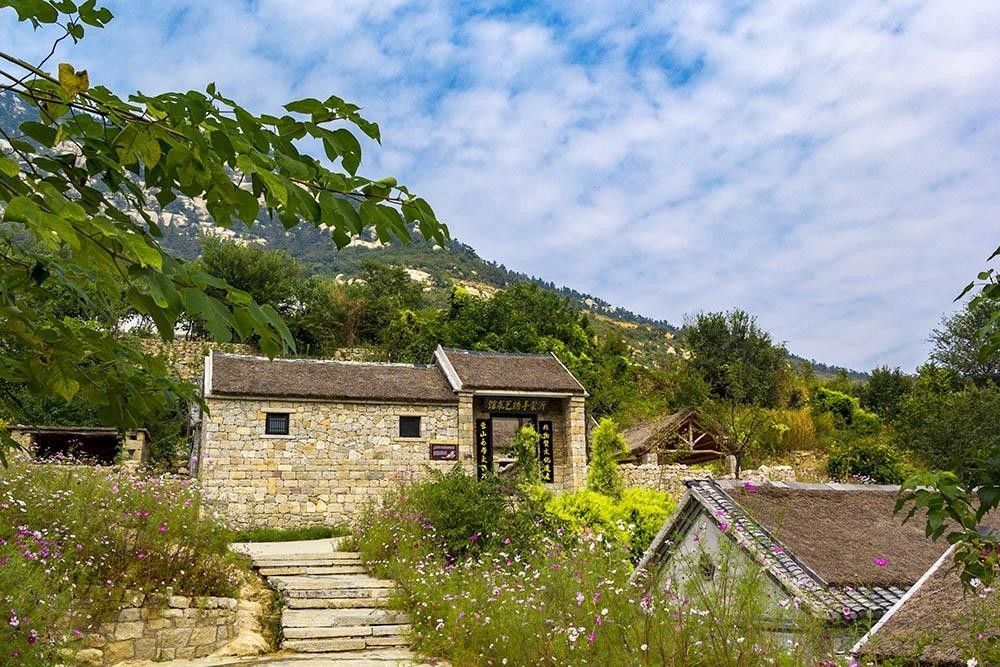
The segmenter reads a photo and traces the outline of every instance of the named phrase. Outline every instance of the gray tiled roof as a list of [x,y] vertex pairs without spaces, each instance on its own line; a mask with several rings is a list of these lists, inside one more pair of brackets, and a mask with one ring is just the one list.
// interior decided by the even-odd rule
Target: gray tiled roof
[[211,360],[211,395],[234,397],[262,397],[360,401],[432,403],[457,403],[457,398],[441,370],[433,365],[413,365],[298,359],[275,359],[214,353]]
[[439,348],[438,353],[454,369],[462,390],[484,391],[549,392],[584,396],[586,392],[580,383],[553,354],[499,353],[472,351],[447,348]]

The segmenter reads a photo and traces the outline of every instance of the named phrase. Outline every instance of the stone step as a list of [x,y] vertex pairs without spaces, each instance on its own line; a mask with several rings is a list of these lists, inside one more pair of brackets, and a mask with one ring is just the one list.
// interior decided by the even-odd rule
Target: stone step
[[260,559],[254,560],[253,565],[258,568],[285,567],[328,566],[335,566],[339,565],[352,566],[362,565],[361,558],[350,559],[336,558],[313,557],[298,559],[274,558]]
[[282,649],[285,650],[306,653],[319,653],[349,651],[365,651],[366,657],[372,654],[365,649],[381,649],[394,646],[405,647],[409,643],[407,638],[400,635],[394,636],[376,636],[343,638],[286,639],[282,643]]
[[390,598],[381,596],[377,597],[325,598],[301,597],[287,597],[285,601],[286,608],[293,609],[326,609],[357,608],[383,608],[389,606]]
[[278,561],[294,561],[296,562],[327,559],[328,560],[341,560],[356,561],[360,560],[360,554],[357,552],[345,551],[319,551],[317,550],[305,552],[292,550],[288,552],[271,552],[264,554],[257,554],[252,557],[255,562]]
[[378,665],[397,667],[404,665],[424,665],[412,651],[404,648],[393,648],[376,648],[359,651],[350,650],[333,653],[313,653],[304,664],[312,664],[312,659],[320,659],[334,661],[339,665],[345,662],[349,663],[351,667],[372,667]]
[[390,589],[395,587],[392,581],[376,579],[364,574],[331,574],[329,575],[293,575],[268,577],[271,583],[280,590],[305,590],[328,589],[344,590],[355,589]]
[[316,588],[314,589],[285,589],[280,591],[286,599],[302,599],[311,598],[319,600],[328,599],[342,599],[346,600],[363,599],[385,599],[387,588],[360,588],[348,589]]
[[359,609],[287,609],[283,611],[281,620],[283,628],[314,628],[367,625],[372,626],[395,625],[408,623],[408,617],[404,613],[382,609],[363,608]]
[[[367,640],[374,638],[374,643],[382,642],[383,637],[393,638],[402,636],[410,632],[411,627],[408,623],[388,626],[349,626],[327,627],[295,627],[283,628],[283,634],[286,640],[341,638],[363,638]],[[377,629],[392,629],[387,633],[377,633]],[[398,645],[394,640],[387,640],[388,645]]]
[[349,574],[365,574],[366,570],[363,565],[358,564],[354,565],[334,565],[330,566],[324,565],[320,566],[316,565],[274,566],[263,566],[259,568],[259,573],[263,576],[312,575]]

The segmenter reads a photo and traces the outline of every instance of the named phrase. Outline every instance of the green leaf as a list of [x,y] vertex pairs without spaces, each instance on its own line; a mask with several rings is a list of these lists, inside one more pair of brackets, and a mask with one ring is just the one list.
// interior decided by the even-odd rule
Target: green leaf
[[124,165],[133,164],[140,160],[148,168],[154,167],[159,161],[162,153],[159,143],[150,133],[146,127],[139,123],[131,123],[120,132],[114,143],[120,159]]
[[75,249],[80,249],[80,240],[72,226],[63,218],[43,210],[32,200],[23,196],[18,196],[9,201],[4,212],[4,220],[23,223],[33,230],[46,245],[51,248],[56,248],[60,242],[65,242]]
[[0,7],[12,7],[16,10],[19,21],[30,21],[33,23],[56,23],[58,19],[58,13],[55,8],[42,0],[4,0],[0,2]]
[[261,169],[254,173],[264,184],[271,195],[279,202],[283,205],[288,205],[288,193],[285,179],[271,172]]
[[313,98],[306,98],[300,100],[294,101],[284,105],[285,109],[290,112],[306,114],[322,114],[327,111],[326,107],[320,100]]
[[20,124],[20,130],[29,137],[45,147],[52,147],[56,144],[57,132],[56,128],[34,121],[28,121]]
[[0,154],[0,174],[10,177],[16,177],[20,172],[20,165],[14,160]]
[[182,293],[182,299],[186,311],[191,314],[200,316],[215,340],[219,342],[227,342],[232,339],[231,328],[235,328],[235,322],[229,309],[216,299],[195,288],[185,288]]
[[[86,92],[90,88],[89,76],[87,70],[76,70],[70,63],[60,63],[58,66],[58,78],[60,85],[70,99],[80,93]],[[82,36],[82,28],[79,35]]]

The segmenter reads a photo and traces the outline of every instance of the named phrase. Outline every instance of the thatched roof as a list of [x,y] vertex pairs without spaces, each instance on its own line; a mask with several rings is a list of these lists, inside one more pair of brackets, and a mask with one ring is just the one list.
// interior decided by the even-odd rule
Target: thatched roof
[[[956,570],[952,567],[954,547],[946,552],[935,564],[875,626],[854,646],[853,653],[863,659],[890,660],[894,664],[964,666],[970,656],[983,653],[983,648],[1000,646],[1000,595],[994,593],[981,596],[964,588]],[[991,523],[1000,523],[1000,517],[990,517]]]
[[690,464],[703,462],[719,458],[723,455],[719,437],[703,424],[699,411],[695,408],[685,408],[675,413],[642,422],[623,431],[622,435],[626,443],[627,451],[618,459],[622,462],[637,462],[652,451],[670,456],[670,462]]
[[457,403],[457,398],[441,370],[437,366],[294,359],[282,359],[270,360],[260,357],[214,353],[208,365],[206,392],[213,396],[293,398],[391,402],[435,403]]
[[453,369],[455,377],[449,377],[455,390],[555,393],[584,396],[586,392],[580,383],[553,354],[492,353],[442,348],[438,348],[434,358],[446,371]]
[[[899,487],[879,487],[851,485],[792,488],[767,484],[753,486],[731,485],[725,490],[752,518],[765,528],[831,586],[857,585],[907,588],[917,581],[935,562],[947,546],[925,537],[923,523],[916,518],[904,524],[893,512]],[[876,565],[876,558],[889,561],[884,566]]]

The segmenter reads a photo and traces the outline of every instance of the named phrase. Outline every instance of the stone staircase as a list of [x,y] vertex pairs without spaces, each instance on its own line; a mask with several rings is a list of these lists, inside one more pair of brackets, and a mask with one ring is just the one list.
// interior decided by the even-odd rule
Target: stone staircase
[[390,581],[376,579],[368,575],[358,553],[339,550],[341,540],[335,539],[305,542],[241,544],[237,549],[251,556],[255,569],[286,599],[281,621],[283,633],[282,650],[296,653],[319,654],[330,660],[367,660],[366,664],[413,665],[419,662],[409,649],[408,634],[411,628],[407,615],[387,609],[394,584]]

